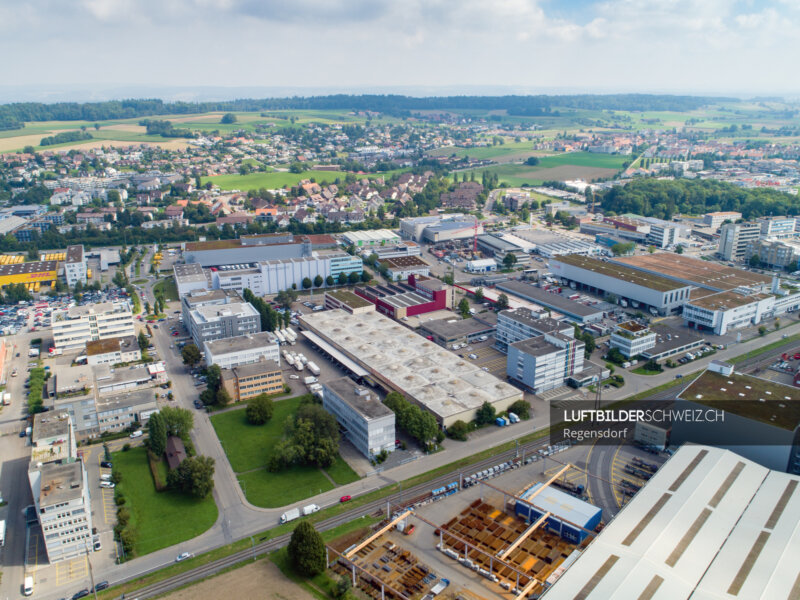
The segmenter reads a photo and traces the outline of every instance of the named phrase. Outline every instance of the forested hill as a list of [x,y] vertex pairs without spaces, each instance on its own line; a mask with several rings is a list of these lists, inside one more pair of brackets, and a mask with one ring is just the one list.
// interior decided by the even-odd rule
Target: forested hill
[[285,98],[241,99],[228,101],[191,103],[183,102],[164,102],[158,99],[136,99],[88,103],[19,103],[0,105],[0,123],[17,124],[26,121],[71,120],[97,121],[111,119],[136,118],[172,114],[185,114],[215,111],[252,111],[302,109],[313,110],[367,110],[399,115],[421,110],[506,110],[513,115],[534,115],[557,114],[559,109],[654,111],[689,111],[712,103],[737,101],[731,98],[636,94],[618,94],[614,95],[590,95],[482,96],[415,97],[399,95],[335,95]]
[[601,204],[605,212],[612,211],[617,214],[631,213],[665,219],[669,219],[676,213],[687,215],[701,215],[707,212],[724,211],[741,212],[744,219],[752,219],[764,216],[779,215],[800,215],[800,200],[797,196],[767,188],[742,188],[735,185],[714,180],[691,180],[687,179],[665,180],[643,179],[633,181],[624,186],[615,186],[603,194]]

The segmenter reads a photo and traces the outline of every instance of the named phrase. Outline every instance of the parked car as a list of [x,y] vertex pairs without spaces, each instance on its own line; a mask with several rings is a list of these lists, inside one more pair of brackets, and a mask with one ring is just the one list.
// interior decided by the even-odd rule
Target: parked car
[[109,582],[107,581],[103,581],[98,583],[94,586],[93,591],[95,592],[107,589],[109,586]]
[[175,562],[181,562],[193,557],[193,554],[189,552],[183,552],[176,557]]
[[114,489],[115,488],[115,484],[113,482],[109,481],[101,481],[100,484],[100,488],[110,489]]
[[141,430],[137,430],[133,432],[132,432],[129,437],[132,439],[135,439],[143,436],[143,431]]
[[113,468],[113,464],[112,461],[108,461],[104,460],[105,461],[101,461],[100,466],[103,468]]
[[90,593],[90,589],[89,591],[88,587],[77,592],[72,596],[72,600],[77,600],[80,598],[87,597]]
[[204,408],[204,404],[198,399],[195,399],[194,402],[194,406],[196,409],[200,409]]

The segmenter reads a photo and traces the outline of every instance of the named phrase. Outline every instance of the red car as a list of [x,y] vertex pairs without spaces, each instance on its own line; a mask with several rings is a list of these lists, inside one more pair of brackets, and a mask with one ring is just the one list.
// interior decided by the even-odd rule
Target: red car
[[800,360],[800,353],[796,353],[795,355],[794,353],[794,359],[796,360]]
[[346,502],[351,500],[353,498],[349,495],[345,495],[340,498],[340,502]]
[[172,336],[178,336],[179,334],[179,332],[175,331],[172,334]]

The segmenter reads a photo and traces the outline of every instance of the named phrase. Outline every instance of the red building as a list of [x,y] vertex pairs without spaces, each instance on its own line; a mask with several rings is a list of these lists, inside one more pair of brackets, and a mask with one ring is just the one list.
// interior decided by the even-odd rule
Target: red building
[[359,296],[374,304],[378,312],[396,319],[451,308],[453,304],[453,289],[437,279],[421,276],[410,276],[407,283],[400,282],[354,288],[354,292]]

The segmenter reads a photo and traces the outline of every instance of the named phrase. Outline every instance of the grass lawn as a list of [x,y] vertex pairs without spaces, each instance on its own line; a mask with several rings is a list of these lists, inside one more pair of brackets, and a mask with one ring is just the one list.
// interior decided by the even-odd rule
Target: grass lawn
[[158,295],[162,293],[167,300],[178,301],[179,297],[175,281],[173,277],[169,277],[158,282],[153,286],[154,295]]
[[347,463],[341,456],[337,455],[336,462],[330,467],[325,470],[328,474],[338,485],[342,485],[356,481],[360,478],[358,475]]
[[[630,161],[630,157],[582,152],[573,152],[550,156],[542,156],[538,165],[534,166],[512,163],[495,165],[473,170],[477,179],[486,171],[496,173],[500,180],[505,182],[512,186],[519,186],[525,183],[536,185],[541,183],[545,179],[567,179],[575,177],[585,177],[609,176],[621,168],[623,162]],[[561,169],[558,171],[552,171],[548,169]]]
[[209,529],[217,519],[218,511],[212,496],[202,500],[195,499],[182,494],[169,491],[156,492],[150,472],[145,449],[140,447],[113,453],[114,468],[122,474],[122,480],[117,486],[127,499],[126,505],[131,512],[131,520],[138,532],[136,547],[136,555],[141,556],[195,537]]
[[264,188],[273,189],[297,185],[301,180],[313,178],[319,183],[324,181],[332,183],[338,178],[343,179],[347,173],[343,172],[310,170],[301,173],[279,172],[258,172],[245,175],[233,174],[203,178],[202,183],[210,181],[224,190],[247,190]]
[[334,488],[333,484],[325,477],[321,470],[315,467],[298,466],[276,473],[268,472],[265,467],[236,476],[249,502],[259,507],[272,508],[285,506],[330,490]]
[[663,370],[648,370],[643,366],[635,368],[631,372],[636,374],[648,376],[653,375],[657,375],[663,372]]

